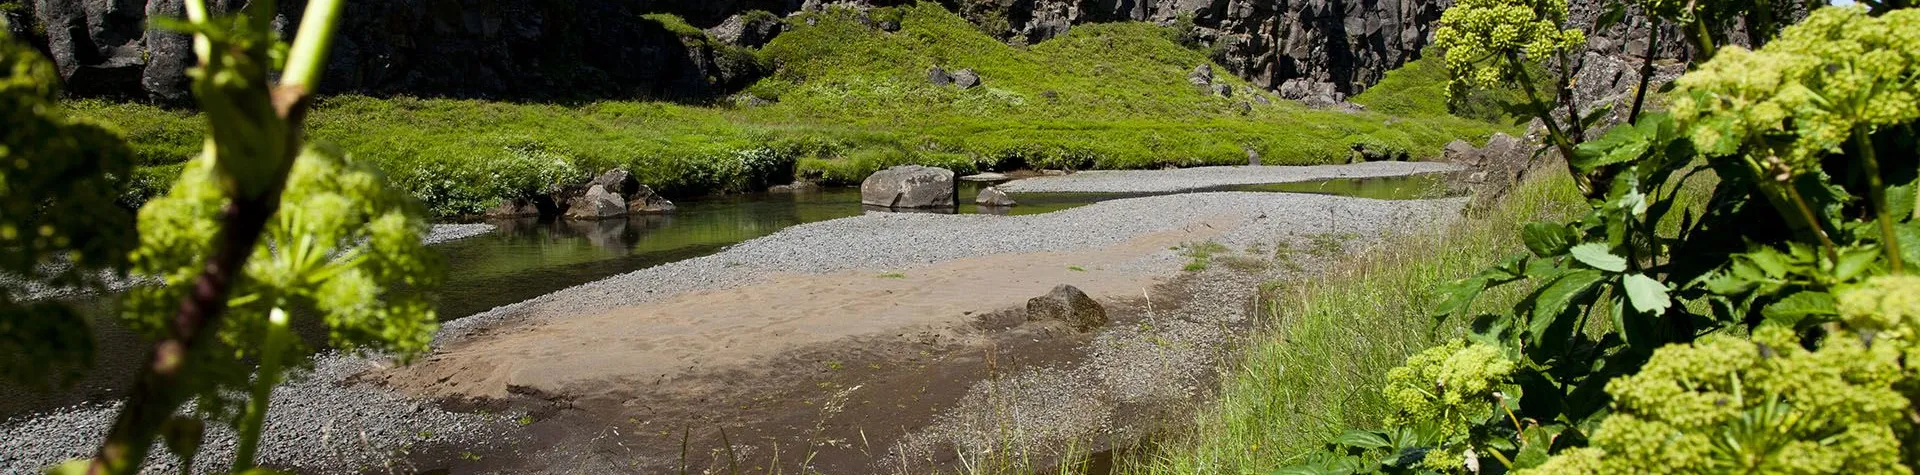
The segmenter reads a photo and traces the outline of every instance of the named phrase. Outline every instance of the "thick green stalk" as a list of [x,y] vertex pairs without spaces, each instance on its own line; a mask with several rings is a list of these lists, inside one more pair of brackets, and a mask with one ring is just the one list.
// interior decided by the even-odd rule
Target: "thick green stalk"
[[281,79],[281,88],[299,88],[310,94],[318,84],[320,74],[326,63],[344,4],[344,0],[315,0],[306,7],[297,36],[290,48],[287,64]]
[[[188,291],[166,328],[166,335],[156,343],[129,392],[126,402],[85,472],[89,475],[131,475],[140,472],[140,466],[165,423],[191,395],[195,359],[207,340],[214,337],[227,308],[228,298],[266,226],[280,206],[280,193],[300,148],[300,131],[327,47],[312,42],[331,40],[333,28],[329,25],[302,24],[301,53],[289,58],[290,63],[308,69],[293,77],[298,86],[273,89],[270,94],[285,135],[258,139],[285,141],[277,166],[267,178],[263,193],[235,197],[222,208],[217,219],[220,224],[211,254],[200,272],[187,284]],[[309,4],[305,18],[328,24],[338,19],[341,0],[319,0]],[[187,0],[189,19],[205,26],[209,19],[204,0]],[[209,39],[196,34],[196,47],[205,66],[215,54],[247,54],[213,50]],[[269,157],[232,157],[244,160],[265,160]],[[257,13],[265,3],[257,3],[251,8]],[[201,97],[201,101],[232,99]],[[308,31],[317,31],[312,38],[304,38]],[[272,10],[261,16],[270,18]]]
[[1893,218],[1886,199],[1886,187],[1882,179],[1877,161],[1877,154],[1866,126],[1855,127],[1853,135],[1864,170],[1869,182],[1869,196],[1876,213],[1882,235],[1883,247],[1889,260],[1892,272],[1896,274],[1903,274],[1903,260],[1897,237],[1893,227]]
[[257,452],[271,398],[272,389],[280,382],[282,366],[281,360],[291,340],[288,315],[280,308],[276,307],[269,314],[267,334],[263,343],[260,363],[254,383],[250,390],[248,404],[239,428],[238,444],[232,468],[235,473],[243,472],[254,467]]
[[1519,60],[1517,54],[1509,52],[1507,58],[1517,75],[1520,83],[1529,101],[1536,118],[1540,119],[1546,127],[1554,145],[1568,160],[1568,170],[1582,194],[1591,195],[1594,191],[1590,182],[1585,176],[1572,167],[1570,158],[1574,157],[1574,146],[1568,139],[1552,116],[1550,107],[1541,100],[1523,62]]

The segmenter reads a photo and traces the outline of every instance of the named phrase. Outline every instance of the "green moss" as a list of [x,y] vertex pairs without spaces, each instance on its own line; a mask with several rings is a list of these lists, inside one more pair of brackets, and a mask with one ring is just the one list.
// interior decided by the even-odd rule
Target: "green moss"
[[669,31],[685,38],[706,39],[707,35],[705,31],[690,24],[680,16],[669,13],[642,14],[643,18],[656,22]]

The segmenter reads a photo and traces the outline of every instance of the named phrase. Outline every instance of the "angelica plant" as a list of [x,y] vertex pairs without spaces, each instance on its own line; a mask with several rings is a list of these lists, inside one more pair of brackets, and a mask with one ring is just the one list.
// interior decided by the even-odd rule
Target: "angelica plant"
[[1545,97],[1535,86],[1536,82],[1528,73],[1528,65],[1559,56],[1562,77],[1567,74],[1566,53],[1586,43],[1586,34],[1578,29],[1564,29],[1567,18],[1567,0],[1460,0],[1440,16],[1440,27],[1434,31],[1433,44],[1446,52],[1445,60],[1454,77],[1447,89],[1449,95],[1458,96],[1473,88],[1490,88],[1517,83],[1526,94],[1534,116],[1546,125],[1550,138],[1564,156],[1573,156],[1573,147],[1581,140],[1578,114],[1572,114],[1566,128],[1552,114],[1553,103],[1566,103],[1573,111],[1565,86],[1554,87],[1554,97]]
[[[174,26],[193,33],[200,64],[193,72],[194,90],[209,128],[202,155],[191,162],[168,193],[139,210],[139,247],[122,255],[136,273],[160,278],[165,284],[135,289],[127,301],[125,319],[156,342],[96,456],[53,468],[56,473],[135,474],[157,440],[179,457],[188,473],[204,431],[201,419],[175,415],[186,401],[199,400],[202,414],[229,423],[240,437],[230,470],[258,474],[254,463],[272,391],[288,367],[298,366],[309,351],[290,331],[295,318],[317,318],[335,348],[389,350],[403,357],[425,349],[437,321],[426,293],[438,285],[439,258],[420,242],[428,226],[423,208],[404,192],[389,186],[378,172],[334,147],[306,142],[300,133],[342,8],[342,0],[309,1],[292,45],[279,44],[272,29],[273,0],[251,2],[238,16],[211,17],[203,0],[187,0],[188,21]],[[28,78],[26,84],[51,84],[49,75],[0,52]],[[98,188],[110,197],[91,201],[60,195],[61,205],[99,208],[112,203],[110,186]],[[52,249],[70,247],[56,222],[39,226]],[[86,159],[76,163],[98,167],[105,160],[51,147],[26,151]],[[37,125],[30,113],[11,113],[7,124]],[[44,126],[25,133],[64,136],[56,127]],[[21,206],[0,187],[0,205]],[[9,339],[20,336],[13,327],[0,326]],[[9,109],[42,112],[47,105]],[[269,80],[284,62],[277,85]],[[41,219],[31,212],[18,219]]]
[[1471,428],[1496,416],[1496,407],[1503,403],[1496,394],[1515,369],[1515,364],[1504,357],[1499,348],[1485,344],[1467,344],[1462,340],[1453,340],[1448,344],[1428,349],[1408,358],[1405,365],[1389,371],[1384,396],[1397,409],[1383,421],[1388,427],[1421,427],[1437,446],[1426,452],[1420,463],[1431,469],[1448,470],[1464,468],[1466,461],[1466,452],[1471,449]]

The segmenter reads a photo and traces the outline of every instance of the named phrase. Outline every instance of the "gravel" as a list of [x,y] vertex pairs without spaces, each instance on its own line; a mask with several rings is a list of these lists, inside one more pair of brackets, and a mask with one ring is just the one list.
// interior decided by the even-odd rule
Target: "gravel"
[[[1144,234],[1181,228],[1214,216],[1238,216],[1241,224],[1218,239],[1238,246],[1288,233],[1375,233],[1438,222],[1455,215],[1464,200],[1384,201],[1313,195],[1258,193],[1201,193],[1115,200],[1058,212],[1030,216],[950,215],[880,213],[795,226],[769,236],[741,243],[709,256],[662,265],[582,285],[447,323],[436,340],[441,344],[490,326],[537,318],[558,318],[584,311],[645,302],[688,291],[739,286],[770,273],[823,273],[855,269],[904,270],[938,261],[1000,253],[1063,251],[1107,246]],[[409,452],[447,446],[479,452],[491,444],[514,444],[511,414],[496,416],[454,413],[377,388],[341,383],[382,359],[332,354],[316,357],[314,372],[278,387],[260,459],[270,465],[295,468],[305,473],[348,473],[388,467]],[[115,409],[112,405],[83,405],[0,421],[0,473],[28,473],[65,459],[87,455],[98,443]],[[1293,172],[1293,178],[1439,170],[1434,163],[1339,167],[1319,172]],[[1226,169],[1202,169],[1198,172],[1172,171],[1166,179],[1135,180],[1134,186],[1195,187],[1193,173],[1217,174]],[[1168,249],[1141,261],[1141,271],[1173,272],[1183,259]],[[214,431],[202,460],[227,460],[232,447],[232,435]],[[478,227],[435,228],[442,240],[487,232]],[[147,473],[165,473],[170,467],[151,464]],[[1078,182],[1081,189],[1092,188],[1083,176]]]
[[497,229],[494,225],[488,224],[439,224],[433,226],[424,240],[426,244],[430,245],[478,236],[492,232]]
[[1459,165],[1436,162],[1366,162],[1345,165],[1291,166],[1224,166],[1188,168],[1168,170],[1133,170],[1087,171],[1061,176],[1045,176],[1022,179],[999,185],[1000,190],[1010,193],[1058,192],[1134,193],[1167,193],[1215,188],[1224,186],[1270,184],[1342,178],[1367,178],[1457,171],[1465,168]]

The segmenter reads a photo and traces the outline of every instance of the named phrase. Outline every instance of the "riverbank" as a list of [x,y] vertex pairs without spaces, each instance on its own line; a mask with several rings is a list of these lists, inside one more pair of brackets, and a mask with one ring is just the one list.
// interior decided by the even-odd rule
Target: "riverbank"
[[[902,164],[942,166],[964,174],[982,170],[1047,169],[1139,169],[1248,164],[1255,155],[1266,165],[1342,164],[1357,156],[1435,158],[1446,143],[1459,138],[1479,142],[1495,132],[1517,133],[1514,126],[1453,116],[1433,98],[1433,84],[1445,84],[1429,62],[1388,73],[1388,80],[1351,100],[1380,111],[1310,108],[1257,89],[1226,73],[1194,79],[1195,69],[1226,70],[1210,62],[1208,52],[1181,45],[1173,29],[1145,23],[1089,24],[1042,43],[1017,48],[998,41],[933,2],[875,12],[899,17],[898,31],[888,31],[847,12],[815,13],[787,21],[788,30],[754,55],[778,70],[725,102],[702,104],[609,100],[569,103],[508,102],[399,97],[334,96],[321,99],[309,118],[310,136],[337,143],[411,191],[439,217],[475,216],[508,199],[532,196],[619,166],[632,170],[640,181],[674,197],[759,191],[797,179],[855,185],[875,170]],[[129,203],[156,193],[201,146],[201,120],[196,114],[133,104],[81,100],[70,105],[76,115],[107,122],[128,136],[142,167]],[[928,78],[932,66],[976,71],[982,83],[970,88],[936,84]]]
[[[878,456],[855,457],[850,440],[889,437],[906,442],[908,429],[928,427],[965,397],[971,383],[1028,363],[1082,361],[1089,342],[1113,340],[1109,335],[1139,328],[1148,301],[1164,309],[1180,300],[1160,289],[1194,262],[1194,249],[1208,249],[1215,266],[1196,275],[1238,272],[1236,262],[1273,259],[1274,236],[1301,250],[1325,236],[1343,236],[1355,245],[1381,235],[1452,219],[1462,200],[1382,201],[1324,196],[1251,193],[1207,193],[1118,200],[1047,214],[1016,217],[874,214],[798,226],[704,257],[648,268],[449,323],[435,346],[443,349],[416,368],[388,369],[375,359],[320,357],[315,373],[277,392],[263,461],[321,474],[396,464],[415,468],[626,467],[677,460],[678,443],[660,435],[693,426],[695,447],[722,447],[717,428],[734,430],[736,444],[772,461],[773,450],[839,451],[845,463],[873,462]],[[101,407],[82,407],[5,423],[1,430],[35,437],[6,439],[0,471],[18,471],[86,453],[111,410]],[[1114,323],[1098,334],[1072,334],[1056,325],[987,318],[1061,283],[1079,284],[1112,309]],[[498,361],[508,370],[469,372],[495,340],[521,357]],[[844,391],[836,417],[890,422],[883,424],[823,423],[824,406]],[[1170,375],[1190,373],[1181,356],[1139,360]],[[1022,341],[1045,348],[1020,347],[983,365],[980,351]],[[720,315],[713,319],[674,317],[679,302]],[[1165,379],[1140,376],[1130,393],[1153,394]],[[635,357],[632,364],[574,359],[608,352]],[[445,383],[407,375],[453,375]],[[895,392],[865,394],[855,387]]]

